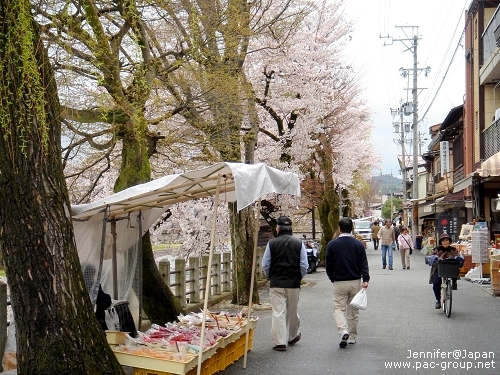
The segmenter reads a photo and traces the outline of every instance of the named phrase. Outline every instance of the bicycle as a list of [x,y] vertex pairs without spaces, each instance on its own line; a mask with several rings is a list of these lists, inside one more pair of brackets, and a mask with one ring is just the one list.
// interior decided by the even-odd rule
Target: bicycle
[[459,274],[459,270],[460,264],[459,260],[455,259],[444,259],[438,261],[438,276],[441,277],[442,282],[441,285],[441,303],[443,310],[448,318],[450,317],[452,308],[452,298],[453,282],[452,278],[457,278]]

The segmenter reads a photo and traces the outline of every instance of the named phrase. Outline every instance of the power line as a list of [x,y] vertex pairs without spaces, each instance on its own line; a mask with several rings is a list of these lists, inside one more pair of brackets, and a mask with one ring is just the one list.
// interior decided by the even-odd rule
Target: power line
[[[419,121],[423,121],[433,104],[448,74],[452,64],[454,60],[459,47],[461,46],[464,35],[466,30],[467,24],[464,27],[452,57],[444,75],[427,109],[424,114]],[[462,15],[460,18],[455,28],[454,35],[455,35],[457,28],[458,30],[459,25],[462,20]],[[465,3],[461,14],[463,14],[466,8],[467,3]],[[451,40],[447,49],[445,55],[446,56],[451,45]],[[444,58],[437,71],[440,72]],[[432,88],[434,88],[435,81],[432,85]],[[427,97],[423,100],[426,101]]]
[[452,64],[454,60],[459,47],[461,46],[463,37],[464,37],[465,33],[465,27],[458,42],[451,60],[448,66],[439,86],[432,100],[424,114],[420,119],[420,121],[423,121],[433,104],[442,86]]

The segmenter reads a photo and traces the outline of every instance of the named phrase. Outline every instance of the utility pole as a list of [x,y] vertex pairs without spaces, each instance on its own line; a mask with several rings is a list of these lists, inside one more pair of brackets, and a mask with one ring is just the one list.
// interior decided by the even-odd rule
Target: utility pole
[[[412,126],[413,134],[413,159],[412,164],[413,171],[412,194],[412,199],[418,199],[418,155],[419,149],[418,145],[419,141],[418,122],[418,89],[417,79],[420,70],[424,70],[426,76],[430,72],[430,68],[428,67],[421,69],[418,68],[417,48],[418,44],[418,26],[395,26],[402,30],[406,37],[402,39],[394,39],[389,36],[383,38],[390,38],[390,43],[384,43],[384,45],[392,45],[395,40],[403,43],[407,49],[403,52],[410,50],[413,55],[413,69],[408,69],[400,68],[401,75],[406,78],[409,74],[413,74],[413,88],[411,89],[412,93],[413,107],[413,122]],[[412,234],[414,238],[418,233],[418,217],[412,217]],[[406,33],[407,29],[411,29],[412,36]],[[413,203],[418,205],[418,200]]]
[[391,171],[390,189],[391,199],[391,211],[390,215],[391,223],[393,220],[394,207],[393,200],[393,188],[392,186],[393,182],[393,178],[392,169]]
[[395,139],[395,142],[401,144],[401,156],[402,154],[401,166],[402,180],[403,178],[402,189],[403,195],[402,199],[403,203],[407,200],[407,189],[406,185],[407,181],[406,170],[407,165],[406,164],[405,136],[407,123],[405,123],[403,115],[407,116],[412,113],[412,110],[408,111],[407,109],[410,103],[403,103],[403,100],[401,100],[400,107],[396,109],[391,109],[391,115],[394,117],[398,115],[400,116],[400,122],[394,122],[394,132],[401,137],[399,139]]
[[403,203],[405,202],[407,198],[406,183],[406,168],[405,147],[405,128],[403,114],[403,108],[400,109],[401,117],[401,136],[402,158],[402,168],[403,190],[403,195],[402,199]]

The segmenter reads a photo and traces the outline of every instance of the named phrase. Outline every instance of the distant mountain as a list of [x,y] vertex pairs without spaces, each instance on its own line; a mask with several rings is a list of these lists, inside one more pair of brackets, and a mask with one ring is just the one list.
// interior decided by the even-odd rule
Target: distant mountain
[[397,195],[402,195],[403,187],[403,180],[390,174],[386,174],[384,175],[376,175],[372,177],[372,182],[381,186],[382,194],[387,195],[393,193]]

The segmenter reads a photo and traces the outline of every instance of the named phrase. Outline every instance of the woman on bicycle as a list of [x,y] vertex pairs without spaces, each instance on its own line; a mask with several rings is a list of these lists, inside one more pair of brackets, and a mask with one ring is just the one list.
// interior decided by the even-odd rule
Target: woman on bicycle
[[[464,259],[455,247],[451,246],[451,237],[446,233],[442,233],[439,239],[439,245],[433,249],[433,250],[425,259],[426,264],[430,265],[431,267],[429,283],[433,285],[433,290],[436,300],[435,308],[440,310],[441,306],[440,296],[441,294],[441,279],[438,275],[437,268],[437,261],[440,259],[454,258],[460,260],[462,264]],[[453,284],[453,290],[457,290],[457,278],[452,278]]]

